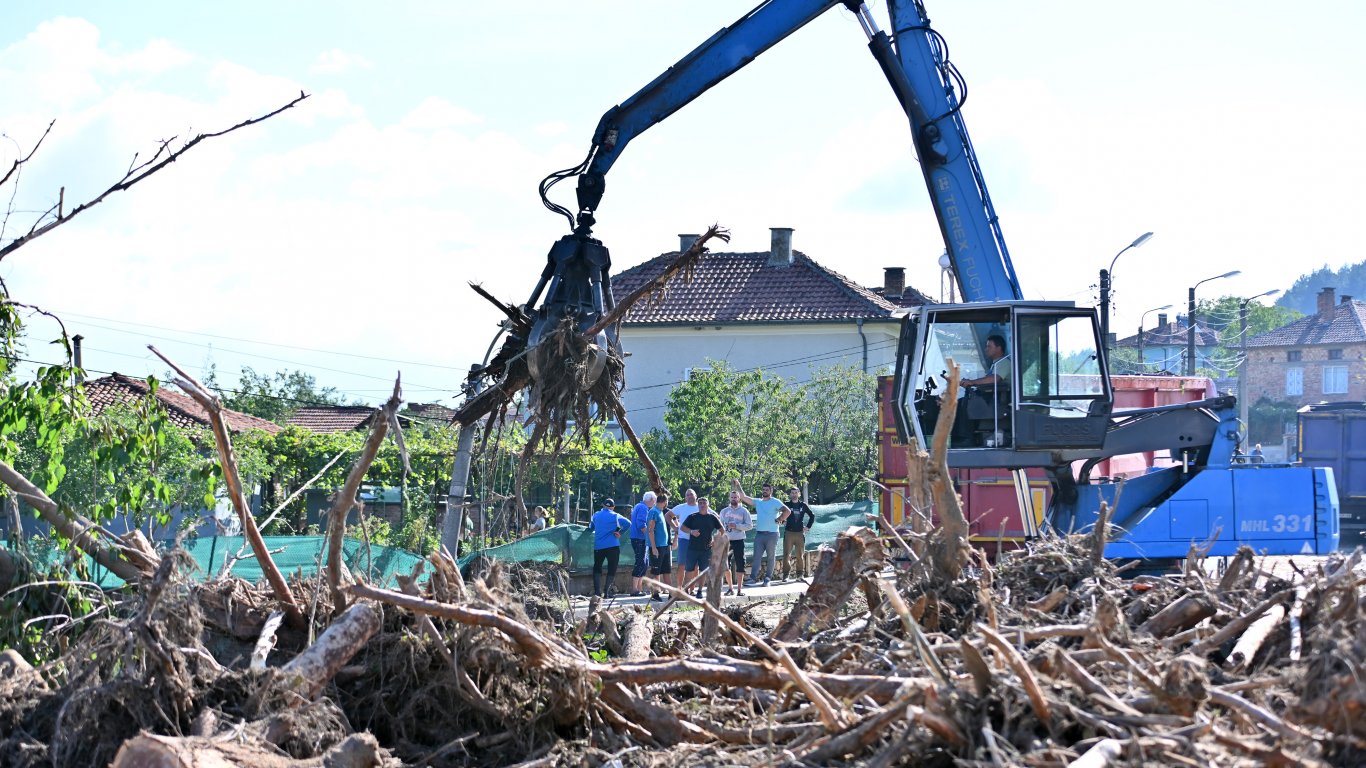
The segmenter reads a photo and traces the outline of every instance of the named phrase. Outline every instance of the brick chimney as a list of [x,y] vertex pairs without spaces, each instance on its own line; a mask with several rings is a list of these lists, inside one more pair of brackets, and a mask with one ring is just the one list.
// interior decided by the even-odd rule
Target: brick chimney
[[699,239],[700,235],[696,234],[679,234],[679,252],[685,252]]
[[1158,329],[1164,332],[1167,330],[1168,322],[1168,315],[1164,313],[1159,313],[1157,316]]
[[1324,287],[1317,295],[1317,313],[1320,314],[1331,312],[1335,303],[1335,287]]
[[771,266],[787,267],[793,264],[792,234],[794,230],[790,228],[776,227],[771,229],[771,244],[770,255],[767,264]]
[[1350,305],[1353,300],[1353,296],[1349,295],[1343,295],[1340,300],[1341,305]]
[[901,267],[886,267],[884,270],[884,278],[883,297],[892,300],[899,300],[905,292],[905,268]]

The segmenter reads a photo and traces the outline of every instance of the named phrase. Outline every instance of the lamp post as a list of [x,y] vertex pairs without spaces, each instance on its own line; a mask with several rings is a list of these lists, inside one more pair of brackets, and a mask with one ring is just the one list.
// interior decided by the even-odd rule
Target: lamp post
[[1108,269],[1102,269],[1099,274],[1100,284],[1100,319],[1102,335],[1102,345],[1107,353],[1110,351],[1109,330],[1109,309],[1112,271],[1117,259],[1127,250],[1141,246],[1153,236],[1153,232],[1149,231],[1141,235],[1115,255]]
[[1205,282],[1235,276],[1241,274],[1240,270],[1233,270],[1223,274],[1199,281],[1190,287],[1188,295],[1188,317],[1186,376],[1194,376],[1196,371],[1195,347],[1196,341],[1196,305],[1195,296],[1196,288]]
[[1247,394],[1247,320],[1249,303],[1258,298],[1271,296],[1281,293],[1280,289],[1275,289],[1245,299],[1240,304],[1240,356],[1238,386],[1238,399],[1240,407],[1240,419],[1243,425],[1244,435],[1250,435],[1249,412],[1249,403],[1250,399]]
[[1144,327],[1147,314],[1156,311],[1161,311],[1171,309],[1172,305],[1168,304],[1163,306],[1150,309],[1141,313],[1137,339],[1138,347],[1138,361],[1140,368],[1140,373],[1146,373],[1146,361],[1144,355]]

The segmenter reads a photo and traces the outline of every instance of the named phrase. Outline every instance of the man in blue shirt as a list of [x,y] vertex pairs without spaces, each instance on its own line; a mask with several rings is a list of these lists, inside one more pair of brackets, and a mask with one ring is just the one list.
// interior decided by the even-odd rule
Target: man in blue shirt
[[[591,526],[594,536],[593,594],[605,597],[612,591],[616,572],[619,562],[621,535],[631,528],[631,520],[615,512],[615,501],[609,498],[604,500],[602,508],[591,517]],[[607,578],[604,586],[600,581],[604,563],[607,565]]]
[[[659,507],[651,507],[648,512],[646,537],[649,545],[651,566],[656,579],[666,585],[670,584],[671,561],[670,542],[670,530],[664,513]],[[657,592],[652,592],[652,599],[657,600],[665,599]]]
[[773,487],[771,483],[765,483],[762,487],[761,497],[757,499],[751,497],[744,492],[737,478],[732,483],[733,490],[738,493],[741,502],[755,506],[755,534],[752,565],[749,583],[758,585],[761,559],[767,560],[761,586],[767,587],[774,574],[779,527],[791,510],[779,500],[772,496]]
[[647,535],[648,512],[655,506],[656,494],[652,491],[648,491],[643,494],[641,502],[637,503],[632,510],[630,536],[635,558],[632,574],[632,596],[643,596],[643,579],[649,566]]

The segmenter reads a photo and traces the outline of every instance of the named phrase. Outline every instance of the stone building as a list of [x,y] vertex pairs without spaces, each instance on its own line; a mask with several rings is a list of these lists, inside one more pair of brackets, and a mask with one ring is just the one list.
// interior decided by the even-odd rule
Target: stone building
[[1263,398],[1273,402],[1284,402],[1299,406],[1328,401],[1366,401],[1366,304],[1346,295],[1336,302],[1334,287],[1321,289],[1317,297],[1317,312],[1281,327],[1248,339],[1247,384],[1249,403],[1254,404]]

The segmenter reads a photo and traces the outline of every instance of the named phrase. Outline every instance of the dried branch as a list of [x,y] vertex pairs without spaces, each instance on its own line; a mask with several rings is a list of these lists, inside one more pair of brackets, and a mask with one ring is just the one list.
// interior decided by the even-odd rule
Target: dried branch
[[360,455],[352,467],[342,488],[338,492],[328,515],[328,534],[327,571],[328,581],[333,597],[334,613],[340,613],[345,607],[345,598],[339,589],[342,567],[342,545],[346,527],[346,519],[351,509],[355,505],[358,491],[365,475],[382,445],[392,420],[401,403],[401,380],[396,378],[391,396],[372,418],[370,430]]
[[206,140],[220,137],[242,128],[267,120],[295,106],[309,96],[302,91],[299,96],[282,106],[263,115],[245,120],[224,130],[198,135],[173,150],[170,146],[170,140],[163,142],[151,159],[141,163],[134,162],[120,180],[90,200],[77,206],[63,215],[59,209],[56,218],[43,223],[51,211],[40,218],[29,232],[0,247],[0,260],[35,239],[70,221],[78,215],[102,202],[112,194],[126,190],[156,173],[177,160],[191,149]]
[[155,560],[148,562],[144,556],[78,513],[64,511],[40,489],[6,462],[0,460],[0,481],[37,510],[40,516],[65,538],[82,551],[90,555],[95,561],[126,582],[138,582],[152,575],[158,564]]
[[223,418],[221,404],[217,396],[207,390],[195,379],[150,344],[149,349],[174,370],[179,377],[175,382],[207,412],[218,451],[229,496],[238,514],[244,535],[250,543],[262,570],[276,597],[283,605],[293,626],[302,627],[306,623],[304,615],[297,604],[287,583],[271,557],[252,514],[243,489],[229,433]]

